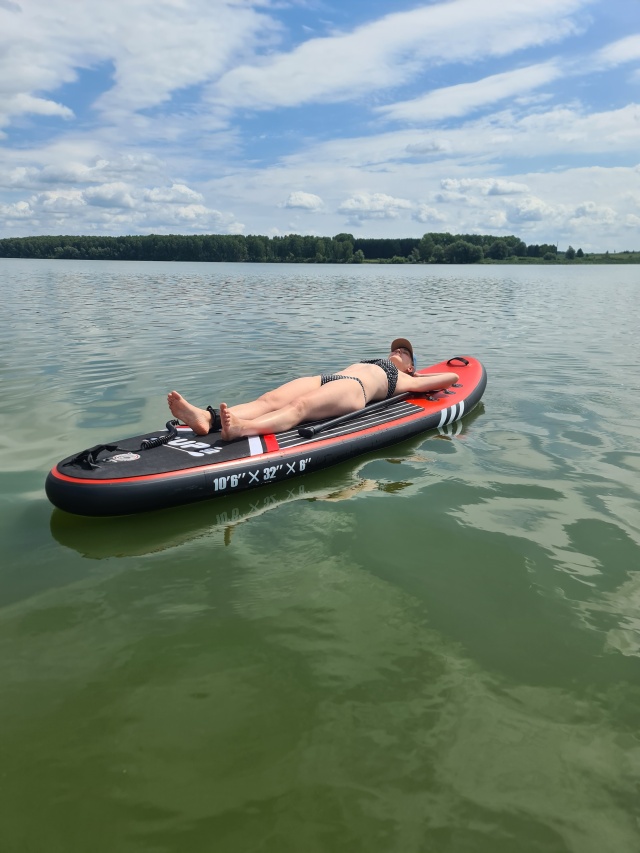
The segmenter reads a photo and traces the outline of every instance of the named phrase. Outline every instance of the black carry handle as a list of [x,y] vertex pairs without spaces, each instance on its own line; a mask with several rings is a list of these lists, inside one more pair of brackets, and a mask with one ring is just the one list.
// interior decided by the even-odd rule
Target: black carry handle
[[324,422],[311,426],[305,426],[298,429],[298,434],[303,437],[310,438],[317,434],[326,430],[350,421],[364,414],[375,411],[381,410],[406,399],[410,396],[415,396],[417,392],[405,392],[394,397],[375,403],[369,405],[363,408]]
[[93,470],[101,467],[98,458],[99,454],[104,451],[112,452],[117,450],[122,452],[124,448],[120,448],[115,444],[99,444],[82,451],[71,459],[64,463],[65,466],[75,465],[88,469]]
[[461,362],[467,367],[469,363],[468,359],[465,358],[461,356],[456,356],[454,357],[453,357],[447,361],[447,365],[451,365],[453,361],[457,361]]

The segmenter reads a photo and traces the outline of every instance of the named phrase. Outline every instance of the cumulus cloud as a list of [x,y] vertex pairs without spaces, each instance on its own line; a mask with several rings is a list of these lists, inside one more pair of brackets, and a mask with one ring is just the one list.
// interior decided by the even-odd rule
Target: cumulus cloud
[[[11,204],[0,204],[0,219],[11,225],[29,228],[29,233],[53,233],[66,233],[167,233],[179,230],[186,233],[212,232],[227,233],[242,233],[245,225],[234,216],[206,206],[201,195],[178,183],[170,187],[146,188],[139,189],[119,182],[82,188],[70,188],[44,191],[31,195],[29,199]],[[87,228],[88,210],[91,210],[91,226]]]
[[57,187],[63,185],[84,186],[112,183],[124,180],[132,182],[140,182],[153,176],[157,177],[163,170],[159,159],[148,154],[124,155],[116,155],[110,158],[99,158],[91,157],[88,163],[72,160],[78,154],[74,147],[62,144],[39,152],[40,156],[55,161],[43,166],[15,166],[4,169],[0,167],[0,187],[16,189],[41,189],[46,186]]
[[125,184],[119,183],[106,184],[95,187],[88,188],[84,193],[84,198],[88,204],[105,207],[133,208],[135,204],[133,196]]
[[557,215],[558,210],[541,199],[533,196],[531,196],[509,205],[506,211],[507,218],[512,223],[519,223],[545,220],[549,220]]
[[445,191],[435,193],[433,199],[440,204],[456,204],[460,203],[464,204],[468,204],[470,200],[469,196],[463,193],[449,190],[443,190]]
[[495,195],[511,195],[529,192],[529,187],[524,184],[507,180],[487,178],[480,179],[472,178],[467,178],[463,179],[443,179],[440,184],[444,190],[455,192],[459,192],[476,191],[482,195],[490,196]]
[[314,194],[301,191],[291,192],[284,204],[285,208],[296,208],[311,211],[317,211],[323,207],[323,200],[318,196]]
[[23,200],[12,204],[0,204],[0,219],[5,220],[11,224],[33,218],[33,210],[29,202]]
[[183,203],[198,204],[204,200],[201,193],[196,192],[183,184],[174,184],[169,187],[152,188],[143,190],[142,195],[142,199],[146,201],[174,204],[185,204]]
[[402,211],[413,209],[413,203],[406,199],[398,198],[382,193],[359,193],[343,201],[338,209],[340,213],[346,214],[351,221],[360,221],[370,219],[393,219],[398,217]]
[[507,226],[507,218],[506,213],[502,210],[495,210],[493,211],[488,211],[486,219],[482,224],[483,226],[483,230],[496,230],[501,231]]
[[480,80],[439,89],[415,99],[379,107],[377,111],[388,119],[398,121],[416,122],[433,121],[465,115],[481,107],[523,94],[553,81],[562,73],[559,65],[555,62],[544,63],[490,76]]
[[442,223],[446,218],[436,209],[425,204],[420,204],[413,215],[413,219],[421,223]]
[[571,218],[574,222],[579,220],[588,219],[593,223],[604,224],[612,224],[616,219],[616,213],[610,206],[604,205],[600,205],[592,201],[585,201],[576,207],[571,214]]

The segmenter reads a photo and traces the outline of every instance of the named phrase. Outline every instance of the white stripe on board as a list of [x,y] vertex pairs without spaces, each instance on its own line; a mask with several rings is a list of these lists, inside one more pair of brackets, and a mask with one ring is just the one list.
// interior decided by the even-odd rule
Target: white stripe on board
[[448,425],[453,422],[456,418],[457,404],[454,404],[451,409],[451,416],[445,421],[446,425]]
[[250,455],[251,456],[261,455],[264,452],[263,449],[261,440],[259,436],[252,436],[248,438]]

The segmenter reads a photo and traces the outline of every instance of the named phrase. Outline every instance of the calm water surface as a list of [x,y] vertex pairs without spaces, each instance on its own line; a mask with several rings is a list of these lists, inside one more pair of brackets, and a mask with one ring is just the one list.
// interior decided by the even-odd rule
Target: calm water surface
[[[0,849],[5,853],[249,853],[636,853],[640,845],[640,267],[341,267],[2,261],[0,265],[4,311],[0,358],[3,407],[0,452],[2,563],[0,570]],[[52,509],[43,493],[45,474],[58,459],[93,444],[163,427],[168,416],[164,396],[173,387],[201,404],[244,401],[283,379],[375,357],[400,333],[414,341],[422,365],[461,353],[479,357],[490,380],[482,404],[451,433],[436,432],[321,473],[242,496],[131,518],[82,520]]]

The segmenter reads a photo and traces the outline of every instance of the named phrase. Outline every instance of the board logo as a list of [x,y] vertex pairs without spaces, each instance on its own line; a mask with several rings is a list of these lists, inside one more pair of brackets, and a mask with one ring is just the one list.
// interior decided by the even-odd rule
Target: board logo
[[128,462],[135,461],[141,458],[139,454],[127,452],[110,457],[109,462]]
[[217,447],[213,447],[209,444],[205,442],[200,442],[183,438],[177,438],[168,442],[166,446],[172,448],[185,452],[194,457],[201,457],[214,454],[221,452],[221,448]]

